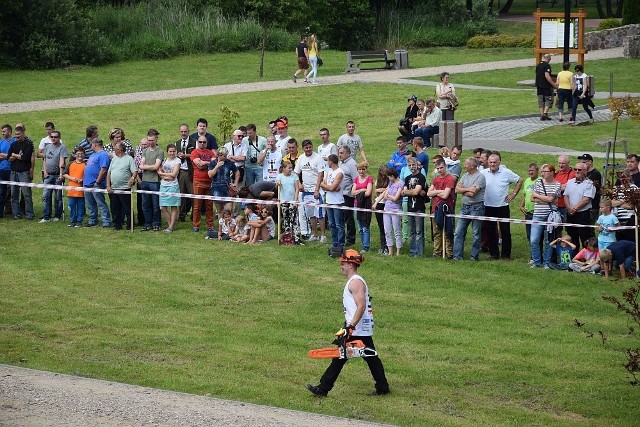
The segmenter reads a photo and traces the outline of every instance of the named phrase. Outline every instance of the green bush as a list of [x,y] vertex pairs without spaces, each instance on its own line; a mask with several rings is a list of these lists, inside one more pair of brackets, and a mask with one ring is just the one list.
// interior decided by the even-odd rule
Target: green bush
[[8,22],[16,27],[12,32],[13,36],[2,48],[7,50],[0,55],[5,63],[11,63],[20,68],[42,69],[68,66],[72,64],[80,64],[101,65],[114,61],[116,56],[114,51],[96,29],[91,26],[89,21],[82,11],[78,9],[74,0],[31,0],[25,7],[25,13],[18,11],[14,17],[9,13],[6,17]]
[[479,35],[470,38],[467,42],[467,47],[475,49],[490,48],[509,48],[522,47],[526,48],[531,47],[531,48],[535,47],[535,35],[526,36],[526,35],[521,36],[503,35]]
[[619,19],[612,18],[608,18],[603,20],[602,20],[598,26],[597,25],[597,30],[604,30],[619,27],[623,25]]
[[495,17],[489,14],[484,1],[474,2],[474,11],[468,12],[463,1],[457,0],[450,2],[442,3],[438,6],[434,3],[421,4],[410,10],[400,10],[391,6],[382,9],[378,17],[375,47],[392,49],[397,47],[408,48],[420,48],[440,46],[464,46],[467,42],[468,38],[477,34],[491,34],[496,32],[497,27]]

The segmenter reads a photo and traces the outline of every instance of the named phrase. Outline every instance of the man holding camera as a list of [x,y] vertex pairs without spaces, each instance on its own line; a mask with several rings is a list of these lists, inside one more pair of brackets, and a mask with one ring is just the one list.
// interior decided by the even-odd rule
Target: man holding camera
[[267,146],[267,142],[266,138],[257,135],[256,124],[247,124],[247,136],[242,139],[242,144],[248,147],[247,149],[244,167],[245,169],[245,186],[249,187],[256,182],[263,180],[263,170],[262,165],[257,161],[260,154]]

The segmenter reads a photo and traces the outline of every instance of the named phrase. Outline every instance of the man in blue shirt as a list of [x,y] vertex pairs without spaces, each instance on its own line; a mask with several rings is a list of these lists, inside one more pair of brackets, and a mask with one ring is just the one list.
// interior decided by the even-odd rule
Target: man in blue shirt
[[[13,130],[9,124],[2,125],[2,139],[0,139],[0,181],[10,181],[11,169],[11,165],[8,159],[9,150],[16,138],[12,136]],[[9,186],[6,184],[0,184],[0,218],[4,217],[5,208],[5,204],[8,199],[7,195],[9,194]]]
[[392,155],[390,160],[387,164],[388,168],[389,167],[395,168],[399,176],[403,167],[407,166],[407,162],[405,157],[409,151],[407,147],[407,140],[405,136],[399,136],[396,141],[396,144],[398,148]]

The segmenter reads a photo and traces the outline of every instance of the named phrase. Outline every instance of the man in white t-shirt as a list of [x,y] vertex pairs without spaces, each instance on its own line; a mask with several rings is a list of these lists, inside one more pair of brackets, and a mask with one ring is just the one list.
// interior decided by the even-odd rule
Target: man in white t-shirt
[[281,152],[283,157],[288,153],[288,142],[292,137],[288,133],[288,122],[285,118],[281,118],[276,121],[276,125],[277,133],[275,136],[277,149]]
[[[501,158],[499,153],[495,152],[489,156],[489,167],[481,171],[485,177],[486,184],[484,197],[485,213],[486,217],[510,218],[510,209],[509,205],[515,198],[519,192],[523,184],[523,179],[512,171],[501,164]],[[490,255],[492,259],[498,259],[500,256],[507,261],[511,255],[512,243],[510,229],[510,224],[507,222],[484,221],[483,226],[489,230],[487,236]],[[502,254],[500,254],[496,224],[500,229],[500,234],[502,241]],[[510,184],[515,184],[513,192],[509,192]]]
[[244,181],[245,171],[245,163],[248,150],[248,142],[244,143],[244,133],[242,130],[238,129],[232,133],[232,141],[227,142],[224,146],[227,148],[228,152],[227,159],[233,161],[240,174],[239,185],[241,187]]
[[281,151],[277,149],[275,139],[271,134],[267,139],[267,147],[258,154],[257,163],[262,165],[262,180],[266,180],[275,182],[278,175],[280,166],[282,162],[282,155]]
[[[302,202],[312,202],[322,204],[322,199],[320,193],[320,185],[323,181],[325,164],[321,156],[314,152],[312,141],[308,139],[304,139],[301,144],[305,155],[298,157],[294,171],[299,177],[302,184]],[[307,205],[302,209],[298,209],[299,215],[299,222],[302,236],[310,234],[309,240],[314,241],[319,240],[317,234],[318,220],[323,218],[323,209],[319,206]],[[324,236],[324,222],[320,220],[321,236]]]
[[323,128],[319,130],[319,135],[321,140],[321,144],[318,148],[318,154],[321,156],[325,163],[325,169],[328,168],[327,159],[330,154],[338,154],[338,148],[336,144],[330,142],[329,139],[330,134],[328,128]]

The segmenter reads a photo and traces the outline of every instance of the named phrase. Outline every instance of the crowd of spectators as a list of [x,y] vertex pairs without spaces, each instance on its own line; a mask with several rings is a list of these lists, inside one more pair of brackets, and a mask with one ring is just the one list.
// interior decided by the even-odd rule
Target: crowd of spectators
[[[531,267],[610,274],[618,264],[622,275],[634,272],[629,243],[635,249],[635,233],[615,228],[621,225],[635,226],[635,214],[625,195],[639,185],[638,156],[631,153],[610,198],[601,198],[602,176],[593,166],[593,157],[587,153],[577,158],[572,166],[568,156],[560,156],[556,165],[530,163],[526,180],[503,164],[500,153],[479,148],[463,160],[461,146],[441,150],[430,159],[425,140],[412,125],[420,118],[411,118],[411,127],[403,127],[387,163],[378,167],[376,180],[368,174],[369,163],[354,121],[346,122],[346,132],[332,144],[328,128],[319,129],[320,145],[315,147],[310,139],[299,141],[288,134],[288,118],[279,117],[270,123],[268,137],[259,136],[255,123],[237,128],[228,142],[221,147],[203,117],[196,121],[197,132],[190,133],[188,124],[179,125],[179,138],[162,149],[158,142],[160,132],[151,128],[138,144],[132,144],[119,127],[108,131],[109,143],[105,145],[96,126],[87,126],[85,139],[75,144],[65,144],[52,122],[45,123],[47,134],[36,148],[22,123],[3,126],[0,144],[0,180],[24,183],[32,182],[37,157],[42,159],[42,183],[67,185],[68,226],[74,228],[99,226],[120,230],[133,227],[142,231],[161,231],[163,215],[167,234],[189,220],[192,233],[199,233],[204,219],[207,238],[252,244],[277,238],[284,244],[327,241],[326,229],[330,230],[329,256],[339,256],[346,247],[355,246],[359,231],[361,253],[372,250],[370,227],[374,212],[380,232],[379,255],[425,255],[425,223],[430,224],[434,257],[463,260],[467,228],[472,226],[471,260],[478,261],[483,251],[492,259],[511,259],[511,205],[517,205],[526,218],[537,222],[527,225]],[[1,184],[0,189],[1,216],[9,214],[15,219],[35,220],[31,187]],[[41,223],[63,220],[64,209],[62,190],[44,188]],[[438,106],[410,97],[407,114]],[[280,201],[281,212],[274,211],[276,204],[234,202],[234,197]],[[135,186],[139,192],[132,210],[130,189]],[[211,197],[207,199],[183,197],[183,193]],[[570,223],[565,227],[539,222]],[[466,216],[454,220],[455,211]],[[522,191],[520,203],[515,200]]]

